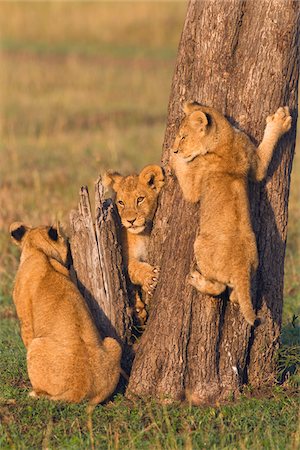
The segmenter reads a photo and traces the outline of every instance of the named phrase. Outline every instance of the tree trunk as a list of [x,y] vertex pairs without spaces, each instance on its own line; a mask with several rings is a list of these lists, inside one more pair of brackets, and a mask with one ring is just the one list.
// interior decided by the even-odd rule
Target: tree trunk
[[290,0],[200,1],[190,0],[179,49],[170,98],[168,120],[162,159],[164,167],[168,164],[169,151],[183,114],[180,109],[185,100],[193,100],[217,108],[229,118],[230,122],[251,136],[256,143],[262,139],[266,116],[282,105],[289,105],[293,118],[293,128],[277,147],[265,181],[259,184],[249,184],[249,191],[253,226],[256,234],[260,261],[252,298],[264,323],[254,330],[245,322],[238,307],[229,302],[226,294],[219,299],[202,295],[186,284],[186,278],[194,262],[193,245],[197,232],[201,205],[192,205],[184,201],[176,180],[169,176],[161,197],[153,231],[150,251],[152,262],[161,265],[160,280],[154,296],[149,320],[137,351],[127,392],[129,396],[169,397],[173,399],[189,398],[196,403],[218,401],[239,393],[242,384],[248,382],[256,386],[273,381],[275,376],[276,354],[279,342],[283,300],[283,274],[287,224],[287,211],[291,168],[294,151],[297,114],[297,86],[299,69],[298,54],[298,2]]
[[92,215],[87,187],[81,187],[78,211],[72,211],[70,215],[71,235],[70,245],[73,262],[73,271],[77,284],[89,307],[98,329],[102,337],[110,336],[118,340],[123,346],[123,353],[122,364],[125,370],[130,370],[132,359],[132,353],[130,344],[131,332],[131,317],[126,285],[126,280],[124,275],[119,233],[120,227],[118,214],[115,206],[110,200],[104,200],[104,190],[100,178],[95,185],[95,225]]

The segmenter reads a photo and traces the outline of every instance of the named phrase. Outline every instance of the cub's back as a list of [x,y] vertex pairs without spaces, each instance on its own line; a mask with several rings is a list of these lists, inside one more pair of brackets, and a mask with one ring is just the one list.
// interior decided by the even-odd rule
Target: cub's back
[[27,302],[32,317],[34,332],[36,336],[43,336],[50,335],[59,340],[68,339],[77,339],[82,338],[85,342],[94,343],[100,343],[98,332],[93,322],[92,318],[85,301],[76,287],[70,279],[67,269],[61,266],[61,271],[56,270],[45,255],[41,254],[36,254],[24,261],[21,265],[16,278],[15,291],[15,297],[17,301],[27,295],[29,298]]

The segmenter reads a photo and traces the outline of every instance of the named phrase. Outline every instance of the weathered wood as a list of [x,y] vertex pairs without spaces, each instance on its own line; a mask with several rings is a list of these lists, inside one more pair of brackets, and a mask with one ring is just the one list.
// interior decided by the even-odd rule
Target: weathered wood
[[294,151],[297,113],[297,87],[299,70],[298,51],[299,5],[297,1],[265,0],[198,1],[190,0],[180,44],[172,86],[162,160],[167,168],[169,153],[182,116],[181,107],[185,100],[194,100],[217,108],[225,114],[232,123],[247,133],[258,143],[262,138],[266,116],[282,105],[289,105],[293,118],[293,129],[281,141],[276,150],[265,182],[250,185],[251,209],[254,229],[257,236],[260,264],[253,288],[254,303],[263,322],[254,332],[245,322],[237,306],[230,303],[225,295],[219,300],[200,294],[186,284],[186,277],[194,263],[193,246],[198,227],[199,205],[187,204],[183,199],[176,180],[169,176],[157,211],[150,249],[152,263],[161,265],[160,280],[154,296],[150,317],[136,355],[128,388],[128,395],[176,398],[190,397],[194,402],[201,403],[226,399],[231,394],[238,394],[242,384],[248,381],[257,386],[273,379],[280,331],[283,297],[283,272],[287,222],[287,209],[291,169]]
[[104,200],[104,189],[100,177],[95,184],[95,225],[93,219],[87,187],[82,187],[80,191],[80,199],[78,210],[72,211],[70,215],[71,231],[72,236],[70,243],[74,269],[78,286],[88,304],[97,326],[102,336],[110,336],[116,338],[124,345],[123,366],[128,369],[132,358],[129,344],[131,335],[131,317],[125,277],[123,266],[121,248],[119,242],[119,231],[120,227],[118,214],[115,205],[109,200]]

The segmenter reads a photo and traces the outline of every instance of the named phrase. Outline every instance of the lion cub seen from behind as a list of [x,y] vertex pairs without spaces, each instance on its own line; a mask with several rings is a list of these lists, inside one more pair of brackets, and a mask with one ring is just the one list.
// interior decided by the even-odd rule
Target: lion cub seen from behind
[[189,282],[202,293],[212,295],[220,295],[228,286],[231,290],[230,300],[238,303],[247,322],[253,326],[256,318],[251,299],[251,277],[257,269],[258,260],[255,236],[251,225],[247,187],[247,175],[259,181],[264,178],[275,147],[279,138],[291,128],[291,118],[287,107],[280,107],[276,113],[268,117],[263,139],[257,150],[246,134],[232,127],[223,115],[213,108],[204,106],[194,102],[187,102],[184,107],[185,117],[181,124],[173,146],[173,153],[170,158],[170,166],[174,170],[186,201],[194,202],[201,201],[200,222],[200,232],[194,244],[194,250],[198,268],[189,275]]
[[[148,165],[143,169],[139,175],[135,175],[123,176],[116,172],[106,172],[103,178],[103,182],[106,187],[111,187],[115,193],[115,200],[120,218],[122,223],[122,246],[124,258],[128,269],[128,274],[131,281],[134,285],[140,286],[146,295],[152,296],[158,281],[159,268],[151,266],[147,261],[148,255],[148,246],[152,223],[153,218],[157,207],[157,202],[158,196],[164,183],[164,174],[162,168],[157,165]],[[143,303],[136,292],[135,299],[135,307],[137,315],[141,324],[144,325],[147,315]]]
[[11,225],[10,230],[14,242],[21,247],[20,265],[16,276],[13,297],[21,327],[21,336],[27,351],[27,365],[29,378],[33,388],[30,395],[36,397],[43,395],[51,399],[72,402],[88,400],[92,406],[103,401],[113,393],[119,380],[120,370],[121,347],[116,340],[108,337],[102,340],[99,335],[83,297],[71,280],[66,265],[68,250],[67,243],[56,228],[46,227],[30,228],[18,222]]

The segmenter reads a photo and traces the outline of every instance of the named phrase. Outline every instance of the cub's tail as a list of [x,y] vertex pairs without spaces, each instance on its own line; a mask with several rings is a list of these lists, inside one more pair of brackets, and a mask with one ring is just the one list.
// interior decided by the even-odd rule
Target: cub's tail
[[250,274],[244,273],[237,279],[234,288],[236,292],[236,296],[242,313],[245,319],[250,325],[254,326],[257,318],[255,312],[253,308],[251,297],[251,287]]

